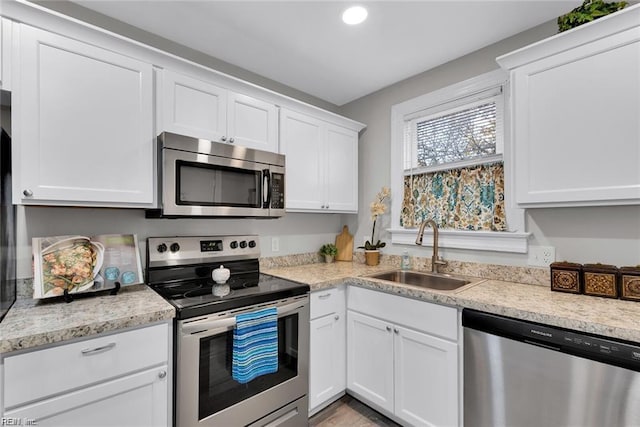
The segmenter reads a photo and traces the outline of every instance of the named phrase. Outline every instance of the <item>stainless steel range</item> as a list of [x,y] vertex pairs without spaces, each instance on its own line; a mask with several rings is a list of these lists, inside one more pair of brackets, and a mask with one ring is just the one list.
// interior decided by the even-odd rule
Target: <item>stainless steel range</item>
[[[199,426],[307,426],[308,401],[309,307],[308,286],[260,273],[258,236],[241,236],[199,237],[160,237],[147,239],[147,278],[149,285],[176,307],[174,350],[174,424],[180,427]],[[245,384],[233,379],[232,368],[236,316],[275,307],[277,311],[277,372],[259,376]],[[214,295],[213,270],[223,266],[230,270],[227,295]],[[218,286],[215,293],[220,294]]]

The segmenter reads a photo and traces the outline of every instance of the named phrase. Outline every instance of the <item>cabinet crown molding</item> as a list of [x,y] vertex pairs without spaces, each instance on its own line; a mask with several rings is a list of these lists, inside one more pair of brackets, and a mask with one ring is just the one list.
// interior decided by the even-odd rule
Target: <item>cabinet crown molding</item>
[[548,57],[582,45],[638,26],[640,19],[640,4],[636,4],[596,20],[537,42],[496,58],[497,63],[504,69],[510,70],[540,59]]

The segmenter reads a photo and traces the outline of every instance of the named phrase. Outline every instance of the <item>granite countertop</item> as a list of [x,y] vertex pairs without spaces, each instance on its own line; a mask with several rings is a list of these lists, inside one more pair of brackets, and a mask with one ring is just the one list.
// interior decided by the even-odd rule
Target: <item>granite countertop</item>
[[145,285],[136,285],[123,288],[117,295],[99,295],[81,298],[76,298],[71,304],[59,299],[48,300],[18,299],[0,324],[0,353],[26,349],[76,338],[95,335],[101,333],[130,327],[143,326],[150,323],[175,318],[175,309],[155,292]]
[[499,280],[481,279],[456,291],[439,291],[364,277],[377,272],[396,269],[390,265],[382,265],[370,267],[361,263],[344,263],[320,264],[266,269],[264,273],[308,284],[313,291],[334,286],[347,280],[351,284],[413,298],[464,308],[470,308],[501,315],[640,343],[640,303],[636,302],[554,292],[547,286],[524,284]]
[[[346,281],[352,284],[371,289],[462,308],[470,308],[497,314],[640,343],[640,303],[594,297],[553,292],[546,286],[516,283],[502,280],[480,279],[455,291],[438,291],[365,277],[375,273],[397,269],[392,265],[368,266],[360,262],[338,262],[330,264],[320,263],[262,269],[264,273],[307,284],[314,291],[335,286]],[[171,319],[175,316],[175,309],[154,291],[144,285],[136,285],[122,289],[117,296],[103,295],[77,299],[68,304],[60,300],[40,300],[26,299],[18,300],[0,324],[0,353],[22,350],[63,341]]]

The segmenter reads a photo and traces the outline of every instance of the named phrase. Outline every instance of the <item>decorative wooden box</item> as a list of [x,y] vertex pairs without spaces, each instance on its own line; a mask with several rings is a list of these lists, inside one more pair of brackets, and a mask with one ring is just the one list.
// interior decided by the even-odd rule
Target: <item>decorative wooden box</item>
[[621,267],[619,271],[620,273],[620,298],[628,300],[640,301],[640,266],[633,267]]
[[563,262],[555,262],[550,265],[551,273],[551,290],[556,291],[574,293],[578,294],[582,292],[581,279],[582,265],[577,263]]
[[585,264],[583,267],[583,282],[584,280],[583,290],[586,295],[590,295],[613,298],[618,298],[618,268],[612,265],[598,264]]

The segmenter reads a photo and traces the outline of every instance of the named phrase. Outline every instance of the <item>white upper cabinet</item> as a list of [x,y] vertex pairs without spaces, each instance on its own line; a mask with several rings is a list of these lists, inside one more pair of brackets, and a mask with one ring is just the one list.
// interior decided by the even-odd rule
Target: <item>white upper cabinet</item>
[[281,114],[280,126],[281,140],[280,147],[286,158],[286,204],[287,210],[320,210],[324,205],[324,166],[323,122],[312,117],[282,109]]
[[338,212],[353,213],[357,212],[358,146],[358,135],[357,131],[332,124],[314,117],[282,108],[280,118],[280,142],[281,152],[286,155],[287,172],[286,177],[287,210],[297,212]]
[[328,125],[326,133],[326,208],[333,211],[352,212],[357,212],[358,190],[358,132],[334,125]]
[[266,151],[278,152],[278,108],[274,105],[249,96],[236,93],[229,91],[228,96],[228,126],[229,142],[243,146]]
[[0,17],[0,89],[7,90],[7,91],[11,90],[11,59],[12,21]]
[[523,207],[574,206],[633,204],[640,204],[640,127],[637,122],[640,115],[640,6],[635,6],[496,59],[502,67],[510,70],[511,81],[512,137],[516,202]]
[[165,69],[161,73],[161,90],[158,107],[158,118],[160,129],[188,136],[221,142],[231,143],[259,150],[278,152],[278,108],[273,104],[245,95],[231,91],[211,83]]
[[20,24],[19,35],[19,54],[15,55],[18,65],[13,86],[13,126],[14,203],[19,204],[149,207],[154,203],[154,187],[153,76],[150,64],[92,45]]
[[216,141],[220,141],[226,137],[227,119],[227,92],[224,88],[164,69],[161,73],[161,94],[158,98],[158,110],[159,114],[158,121],[161,125],[162,130],[184,135]]

